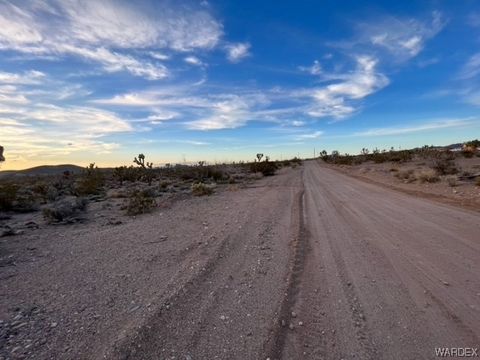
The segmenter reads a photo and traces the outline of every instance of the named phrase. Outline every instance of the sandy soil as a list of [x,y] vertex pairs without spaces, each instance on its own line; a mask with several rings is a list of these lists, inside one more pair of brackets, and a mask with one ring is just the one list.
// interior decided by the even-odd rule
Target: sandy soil
[[243,190],[219,192],[208,198],[191,198],[176,202],[170,207],[118,225],[93,221],[67,226],[48,227],[2,239],[0,277],[0,358],[55,359],[426,359],[434,358],[434,348],[439,346],[480,347],[480,214],[436,203],[359,181],[314,162],[306,162],[302,168],[282,170],[279,175],[261,180]]
[[[426,161],[421,159],[405,163],[395,163],[389,162],[378,164],[371,162],[350,166],[343,166],[331,165],[330,167],[352,176],[378,185],[397,190],[416,196],[424,197],[445,203],[470,209],[480,211],[480,186],[477,186],[474,179],[466,180],[460,180],[462,173],[467,172],[471,174],[476,174],[480,173],[480,157],[466,158],[460,157],[455,160],[456,167],[460,170],[458,174],[452,175],[439,176],[439,181],[434,183],[416,181],[412,182],[398,178],[398,172],[404,172],[409,170],[416,174],[425,171],[433,171],[428,166]],[[449,179],[454,179],[453,184],[449,184]]]

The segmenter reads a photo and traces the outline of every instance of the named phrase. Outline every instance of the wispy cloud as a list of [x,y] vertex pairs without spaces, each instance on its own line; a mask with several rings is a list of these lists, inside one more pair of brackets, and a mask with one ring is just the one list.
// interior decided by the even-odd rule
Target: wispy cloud
[[378,17],[371,21],[358,23],[355,37],[353,40],[333,43],[335,46],[352,49],[362,48],[365,52],[366,47],[383,50],[392,55],[393,61],[405,61],[418,55],[423,49],[427,41],[435,36],[444,28],[446,21],[440,12],[434,11],[429,19],[403,18],[391,16]]
[[117,143],[105,140],[109,135],[126,132],[131,132],[135,130],[131,123],[114,112],[89,106],[60,104],[51,103],[57,101],[61,102],[70,97],[82,96],[84,90],[80,85],[66,84],[52,80],[44,74],[34,70],[21,73],[0,73],[0,114],[5,117],[0,117],[0,138],[3,146],[7,148],[11,159],[39,159],[60,154],[66,155],[74,153],[91,152],[108,152],[118,147]]
[[300,140],[315,139],[319,138],[320,136],[324,134],[324,132],[322,131],[315,131],[315,132],[303,134],[297,135],[295,137],[296,140]]
[[18,73],[0,72],[0,84],[14,84],[21,85],[38,84],[45,76],[45,74],[39,71],[34,70],[30,70],[22,73]]
[[480,12],[473,12],[469,14],[467,18],[467,23],[472,26],[475,27],[480,27]]
[[364,131],[354,133],[352,136],[368,137],[381,136],[402,135],[412,133],[430,131],[447,128],[461,127],[471,125],[472,123],[480,121],[480,118],[464,118],[462,119],[443,119],[425,122],[423,123],[405,127],[390,127],[371,129]]
[[40,2],[32,0],[26,0],[21,8],[15,2],[5,1],[0,2],[0,50],[8,50],[38,56],[77,56],[86,60],[100,63],[107,72],[128,71],[134,75],[153,80],[161,79],[169,75],[165,65],[125,51],[140,49],[149,49],[151,57],[157,60],[166,60],[165,56],[160,55],[159,48],[177,52],[191,51],[197,49],[208,50],[217,46],[222,35],[222,25],[217,21],[202,7],[175,6],[166,1],[154,6],[162,6],[162,11],[154,11],[150,4],[107,0],[98,2],[94,0],[76,1],[47,0]]
[[480,52],[471,56],[467,61],[461,70],[459,76],[460,79],[470,79],[475,77],[479,75],[480,73]]
[[317,60],[315,60],[313,64],[310,66],[304,67],[306,66],[299,66],[299,70],[307,72],[311,74],[312,75],[320,75],[322,72],[322,68],[320,62]]
[[376,70],[378,60],[369,56],[357,56],[355,60],[357,65],[355,71],[347,73],[329,75],[333,79],[337,78],[338,80],[325,86],[317,88],[305,90],[298,92],[298,96],[308,96],[314,99],[308,111],[309,115],[316,118],[329,117],[340,119],[352,114],[356,111],[355,102],[383,88],[389,84],[388,78]]
[[236,63],[251,55],[250,53],[250,49],[251,45],[248,43],[237,43],[233,44],[230,44],[226,46],[227,56],[228,60],[233,63]]
[[184,61],[189,64],[197,66],[202,66],[203,64],[203,63],[198,57],[192,56],[188,56],[184,58]]
[[[353,114],[357,111],[363,99],[388,85],[388,78],[376,70],[377,59],[367,56],[358,56],[354,59],[356,67],[351,71],[328,74],[329,80],[325,85],[306,88],[290,88],[284,89],[276,88],[256,90],[252,89],[224,88],[219,91],[202,86],[196,87],[189,86],[159,87],[145,91],[120,94],[107,98],[92,100],[92,103],[109,107],[149,108],[152,113],[159,112],[172,112],[176,113],[175,119],[181,121],[188,129],[201,131],[238,128],[252,121],[272,122],[282,124],[300,126],[305,123],[304,118],[326,118],[341,119]],[[292,124],[292,117],[297,119]]]

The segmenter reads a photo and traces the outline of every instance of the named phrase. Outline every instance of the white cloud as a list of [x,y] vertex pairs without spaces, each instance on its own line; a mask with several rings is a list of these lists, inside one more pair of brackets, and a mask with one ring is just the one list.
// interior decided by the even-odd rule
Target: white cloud
[[170,59],[170,56],[159,52],[157,51],[152,51],[148,53],[151,57],[158,60],[165,61]]
[[351,136],[359,136],[363,137],[374,136],[380,136],[401,135],[418,132],[429,131],[440,129],[448,128],[465,126],[471,124],[474,120],[478,121],[480,119],[470,118],[465,118],[463,119],[443,119],[422,123],[422,124],[405,127],[392,127],[372,129],[360,132],[355,133]]
[[208,116],[191,122],[187,125],[190,129],[199,130],[207,130],[230,129],[239,127],[245,125],[248,119],[249,105],[247,101],[237,96],[232,96],[231,98],[211,104],[211,114]]
[[87,0],[46,0],[41,2],[26,0],[21,8],[10,1],[1,1],[0,6],[0,50],[11,50],[35,56],[59,56],[72,55],[100,63],[108,72],[125,71],[154,81],[168,76],[168,72],[165,66],[156,62],[152,62],[133,54],[130,50],[143,49],[150,50],[150,56],[157,60],[167,60],[158,49],[166,49],[179,52],[190,51],[197,49],[213,49],[218,43],[222,35],[222,25],[211,16],[204,8],[196,7],[177,6],[165,1],[159,4],[153,4],[107,0],[103,1]]
[[[186,85],[182,86],[154,88],[149,90],[116,95],[110,98],[92,100],[93,103],[109,107],[119,107],[148,109],[153,117],[158,113],[175,113],[176,120],[185,124],[189,129],[202,130],[213,130],[242,127],[250,121],[272,122],[285,125],[302,126],[306,122],[302,120],[296,120],[292,122],[292,118],[307,117],[319,118],[328,117],[338,119],[343,118],[357,111],[359,102],[366,97],[388,85],[389,81],[385,76],[376,70],[377,59],[367,56],[357,56],[355,59],[356,67],[353,71],[337,74],[329,74],[329,84],[318,87],[299,89],[289,89],[273,88],[269,90],[258,91],[245,89],[236,89],[224,92],[212,92],[208,89]],[[152,119],[158,123],[166,119]],[[277,103],[282,103],[282,107],[274,107]]]
[[477,54],[472,55],[463,67],[460,73],[460,78],[463,79],[468,79],[473,78],[480,74],[480,53],[475,53]]
[[30,70],[23,73],[22,74],[5,72],[0,72],[0,84],[15,84],[19,85],[34,84],[39,84],[42,79],[45,78],[45,74],[39,71],[34,70]]
[[368,45],[385,50],[393,56],[395,61],[404,61],[416,56],[422,51],[427,41],[435,36],[442,30],[446,23],[440,12],[434,11],[429,20],[422,20],[410,18],[401,18],[390,16],[386,16],[382,18],[377,18],[369,23],[362,23],[357,26],[357,33],[356,38],[352,41],[337,44],[338,46],[352,48],[359,46],[365,51],[365,45]]
[[312,139],[316,139],[320,137],[325,132],[321,131],[314,131],[316,132],[304,134],[298,135],[295,138],[295,139],[300,141],[303,140]]
[[383,74],[376,72],[377,59],[367,56],[356,56],[357,67],[355,71],[350,73],[335,75],[330,76],[333,78],[337,77],[340,80],[320,88],[304,90],[298,93],[299,96],[309,96],[315,100],[311,105],[308,114],[313,117],[327,117],[342,118],[355,112],[356,110],[353,101],[357,101],[381,89],[389,84],[389,80]]
[[250,56],[250,52],[249,52],[251,45],[248,43],[234,43],[236,44],[231,44],[226,46],[227,56],[228,60],[233,63],[236,63],[249,56]]
[[308,67],[301,66],[300,65],[299,70],[307,72],[311,74],[312,75],[320,75],[322,72],[322,68],[318,60],[315,60],[313,64],[312,65]]
[[291,125],[296,127],[300,127],[306,124],[305,123],[304,121],[303,121],[295,120],[291,122]]
[[197,66],[201,66],[203,65],[202,61],[198,58],[194,56],[188,56],[184,58],[184,61],[189,64]]

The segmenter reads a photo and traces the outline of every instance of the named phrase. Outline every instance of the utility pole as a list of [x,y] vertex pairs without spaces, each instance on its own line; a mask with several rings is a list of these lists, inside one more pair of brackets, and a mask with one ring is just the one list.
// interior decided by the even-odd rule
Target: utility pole
[[316,150],[314,146],[314,150],[313,154],[314,154],[313,158],[315,159],[316,155]]

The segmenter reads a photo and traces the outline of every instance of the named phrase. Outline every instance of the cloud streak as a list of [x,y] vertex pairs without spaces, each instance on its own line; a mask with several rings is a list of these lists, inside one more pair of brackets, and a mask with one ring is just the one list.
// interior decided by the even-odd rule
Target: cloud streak
[[[164,79],[168,74],[166,67],[157,61],[167,60],[156,50],[165,49],[176,52],[184,52],[196,50],[210,50],[217,46],[223,33],[222,25],[206,11],[199,7],[174,6],[171,2],[163,1],[161,12],[155,10],[145,3],[139,4],[125,1],[65,0],[49,0],[41,1],[27,0],[21,8],[13,2],[7,1],[0,2],[0,50],[8,50],[36,56],[76,56],[86,60],[99,63],[107,72],[128,71],[133,75],[152,80]],[[147,48],[155,61],[151,61],[127,51]]]

